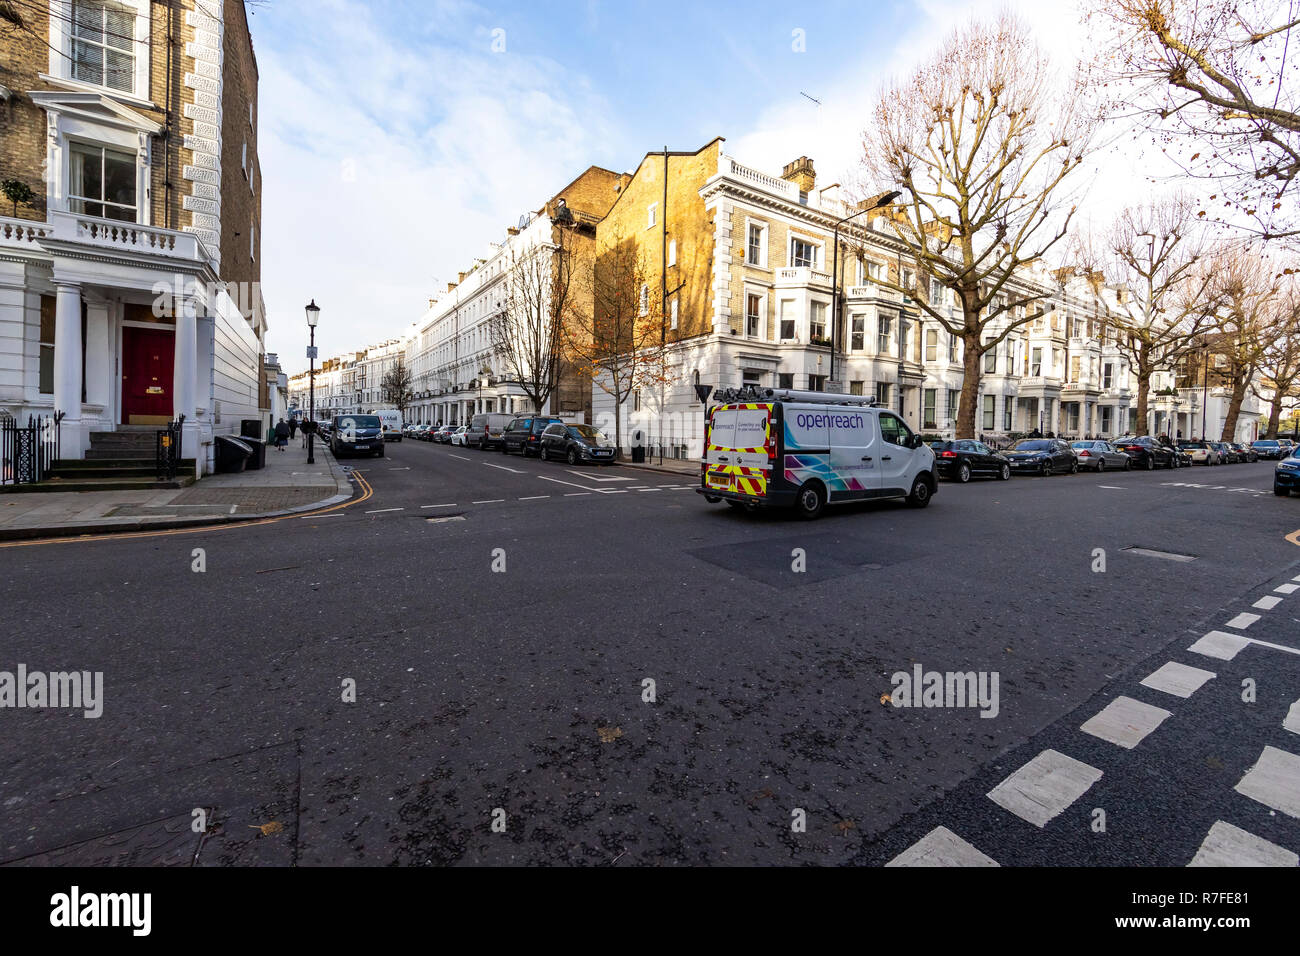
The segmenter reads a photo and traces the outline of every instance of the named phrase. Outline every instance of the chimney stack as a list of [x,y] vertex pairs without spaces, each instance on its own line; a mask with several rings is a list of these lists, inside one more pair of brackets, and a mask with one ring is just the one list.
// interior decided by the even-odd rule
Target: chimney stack
[[811,193],[815,186],[815,173],[813,161],[804,155],[800,157],[783,168],[782,179],[795,183],[800,191],[806,193]]

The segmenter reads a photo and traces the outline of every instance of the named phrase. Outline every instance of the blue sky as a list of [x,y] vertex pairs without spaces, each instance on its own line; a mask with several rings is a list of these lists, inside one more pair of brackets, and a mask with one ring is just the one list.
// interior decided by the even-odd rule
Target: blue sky
[[[697,148],[719,134],[727,137],[726,150],[751,165],[778,173],[783,164],[805,153],[816,161],[820,182],[838,181],[854,167],[861,128],[877,86],[924,57],[950,28],[973,16],[989,16],[1006,4],[986,0],[937,0],[811,3],[799,11],[787,3],[472,3],[459,0],[367,4],[351,0],[272,0],[254,6],[250,21],[260,69],[259,145],[263,176],[263,287],[271,330],[267,345],[291,372],[305,367],[303,304],[313,297],[322,308],[318,340],[323,356],[399,335],[421,316],[429,296],[464,269],[527,210],[535,208],[590,164],[630,171],[647,150]],[[1075,17],[1068,3],[1017,3],[1048,44],[1062,41]]]

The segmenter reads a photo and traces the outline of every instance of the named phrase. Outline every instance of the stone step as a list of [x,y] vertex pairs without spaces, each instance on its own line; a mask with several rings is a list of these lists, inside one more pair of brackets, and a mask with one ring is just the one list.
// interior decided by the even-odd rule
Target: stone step
[[154,449],[144,449],[131,446],[119,448],[91,448],[86,453],[86,460],[110,460],[135,462],[140,461],[146,461],[151,462],[155,460],[156,454]]
[[35,484],[28,484],[0,487],[0,491],[7,493],[51,493],[97,491],[148,490],[179,489],[193,485],[195,480],[191,474],[171,480],[163,481],[142,477],[114,478],[53,479]]

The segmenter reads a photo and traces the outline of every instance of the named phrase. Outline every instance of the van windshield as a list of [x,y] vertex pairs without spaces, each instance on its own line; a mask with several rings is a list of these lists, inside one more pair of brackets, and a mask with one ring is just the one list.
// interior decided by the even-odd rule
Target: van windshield
[[346,428],[350,426],[357,429],[368,428],[381,428],[379,416],[369,415],[354,415],[338,419],[339,427]]

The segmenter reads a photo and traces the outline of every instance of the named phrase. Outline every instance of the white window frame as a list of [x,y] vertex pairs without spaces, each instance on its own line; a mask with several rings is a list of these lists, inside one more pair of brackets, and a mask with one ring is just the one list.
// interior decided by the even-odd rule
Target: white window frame
[[657,215],[658,202],[652,202],[647,207],[647,229],[653,228],[658,224]]
[[150,0],[111,0],[112,4],[134,11],[134,81],[130,89],[124,90],[72,78],[73,50],[73,0],[50,0],[49,78],[71,88],[97,91],[113,97],[133,99],[143,104],[148,104],[150,75]]
[[[799,234],[790,234],[788,248],[788,262],[791,268],[809,268],[815,270],[820,270],[824,261],[824,243],[820,243],[810,237]],[[802,243],[808,245],[812,250],[812,260],[811,265],[799,266],[795,264],[795,243]]]
[[[744,313],[742,334],[747,338],[761,340],[765,338],[766,329],[767,295],[767,290],[746,287],[744,294]],[[751,297],[757,298],[759,302],[759,311],[757,315],[757,330],[751,334],[749,330],[750,315],[749,310],[749,302]]]
[[[767,222],[747,218],[744,237],[744,261],[748,265],[766,269],[768,265],[768,240],[769,234]],[[759,261],[755,262],[750,259],[749,242],[749,236],[752,228],[756,228],[760,230],[759,249]]]
[[671,267],[677,265],[677,249],[675,239],[670,239],[668,243],[667,254],[667,265]]
[[675,295],[670,302],[670,329],[675,331],[678,327],[678,300]]
[[815,337],[825,340],[830,339],[829,320],[829,303],[814,299],[809,301],[808,318],[808,326],[809,342],[816,334],[814,330],[814,315],[819,307],[821,310],[821,334]]

